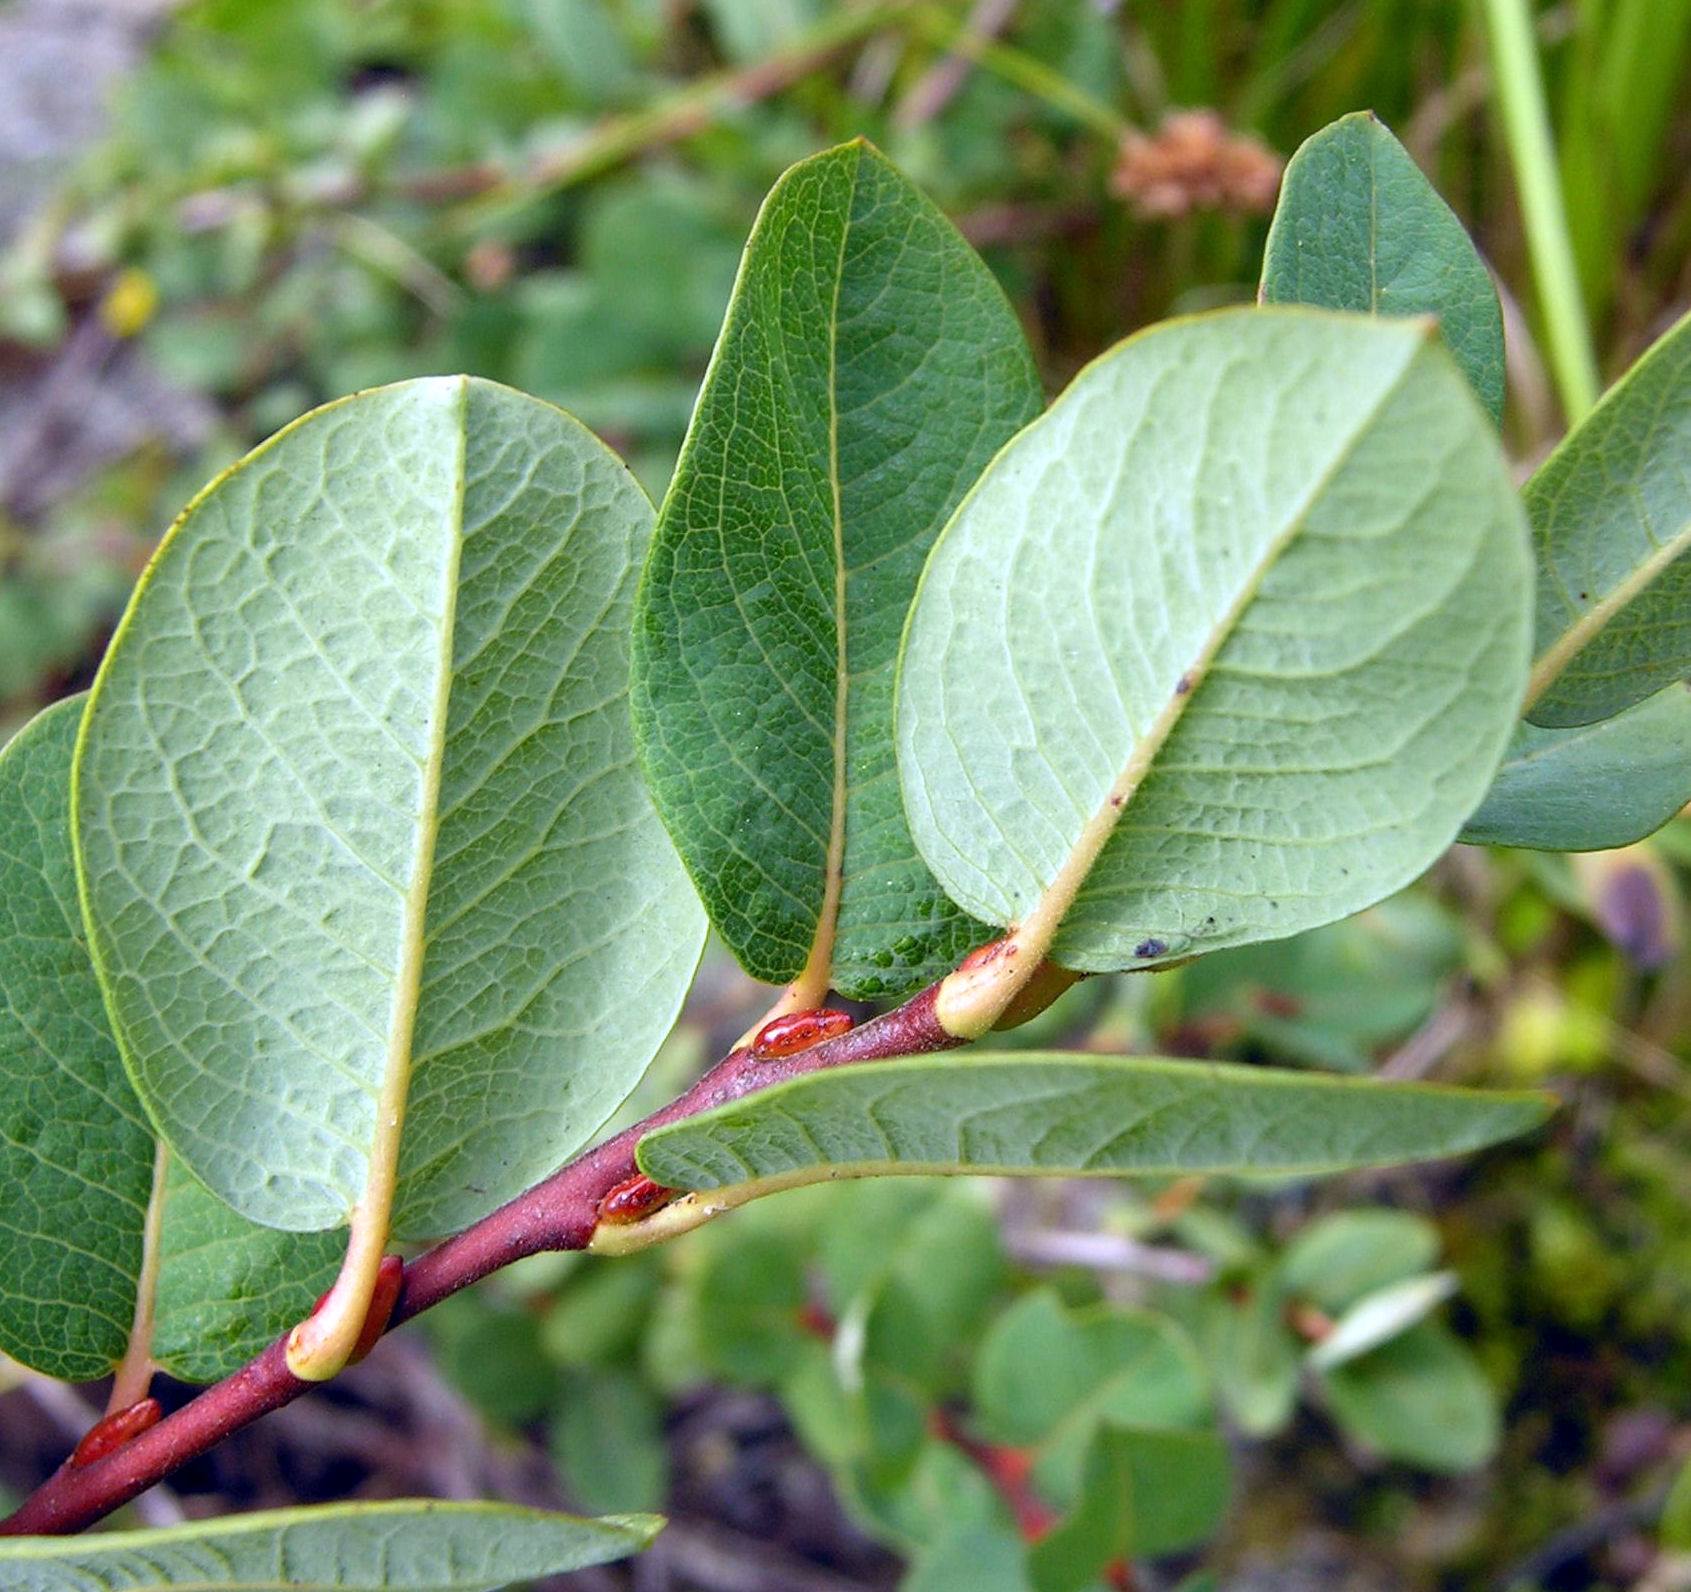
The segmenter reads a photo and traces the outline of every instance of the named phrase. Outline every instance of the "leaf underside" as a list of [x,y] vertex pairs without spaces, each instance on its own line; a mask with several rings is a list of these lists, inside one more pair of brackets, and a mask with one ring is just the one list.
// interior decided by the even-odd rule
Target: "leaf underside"
[[703,919],[638,780],[626,712],[626,616],[652,510],[619,462],[561,411],[489,383],[453,378],[411,382],[328,405],[278,435],[205,491],[164,541],[101,669],[78,752],[74,791],[85,913],[127,1065],[162,1132],[202,1182],[253,1220],[294,1230],[339,1225],[365,1188],[384,1084],[410,1069],[397,1227],[413,1237],[463,1226],[532,1182],[583,1142],[639,1076],[672,1019],[700,949]]
[[1455,368],[1423,324],[1284,308],[1231,311],[1154,328],[1100,358],[993,462],[935,546],[912,612],[901,665],[897,727],[905,800],[919,848],[955,900],[990,923],[1020,923],[1066,866],[1091,821],[1120,793],[1125,804],[1058,931],[1052,954],[1065,966],[1102,972],[1295,933],[1352,913],[1409,882],[1447,846],[1483,795],[1513,723],[1525,680],[1531,580],[1521,513],[1493,432]]
[[123,1531],[78,1538],[23,1538],[0,1541],[0,1571],[10,1592],[237,1592],[297,1588],[327,1592],[491,1592],[517,1582],[623,1558],[647,1546],[662,1524],[656,1517],[639,1515],[584,1519],[502,1504],[405,1500],[271,1511],[155,1530]]
[[[862,998],[901,994],[941,974],[986,932],[959,914],[918,858],[901,808],[891,740],[892,688],[899,632],[926,553],[944,520],[997,448],[1040,410],[1041,390],[1019,326],[987,268],[934,206],[874,150],[859,142],[798,164],[770,193],[751,238],[723,330],[659,523],[635,616],[633,701],[641,751],[656,799],[719,931],[749,973],[771,983],[796,978],[831,931],[834,985]],[[837,909],[827,887],[839,868]]]
[[1462,1153],[1530,1129],[1547,1115],[1546,1097],[1337,1078],[1256,1068],[1129,1058],[1028,1053],[957,1060],[905,1060],[810,1074],[648,1134],[637,1150],[641,1169],[665,1186],[696,1190],[759,1182],[794,1183],[891,1172],[1158,1175],[1193,1173],[1307,1175]]
[[[76,731],[85,699],[78,696],[45,710],[0,752],[0,914],[7,918],[9,956],[0,961],[0,1269],[0,1350],[45,1375],[86,1382],[110,1373],[129,1347],[143,1257],[148,1206],[157,1173],[154,1138],[122,1067],[88,951],[77,899],[70,836],[69,778]],[[231,1373],[302,1316],[332,1279],[343,1244],[336,1234],[287,1234],[254,1225],[204,1190],[171,1157],[158,1213],[158,1250],[149,1353],[158,1368],[187,1381],[208,1382]]]

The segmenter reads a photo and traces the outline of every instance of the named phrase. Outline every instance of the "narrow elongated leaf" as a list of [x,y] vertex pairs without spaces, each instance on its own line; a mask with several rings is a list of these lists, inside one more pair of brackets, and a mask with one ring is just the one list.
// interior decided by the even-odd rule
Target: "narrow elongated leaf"
[[946,1172],[1103,1174],[1262,1173],[1307,1175],[1461,1153],[1527,1130],[1548,1115],[1548,1098],[1537,1094],[1486,1092],[1157,1059],[1021,1053],[956,1060],[906,1060],[812,1073],[653,1132],[639,1142],[641,1168],[665,1186],[702,1190],[747,1183],[791,1184],[887,1172]]
[[1218,1395],[1235,1422],[1247,1435],[1260,1438],[1281,1430],[1288,1422],[1296,1402],[1301,1350],[1285,1322],[1283,1298],[1270,1287],[1258,1286],[1239,1304],[1218,1297],[1207,1302],[1200,1317],[1202,1349],[1216,1379]]
[[1492,279],[1462,225],[1392,134],[1368,111],[1347,115],[1307,139],[1288,163],[1266,248],[1259,297],[1264,304],[1299,304],[1384,315],[1437,315],[1447,345],[1494,422],[1501,421],[1506,381],[1501,307]]
[[1519,725],[1484,803],[1465,823],[1460,838],[1468,842],[1565,851],[1608,850],[1632,844],[1659,829],[1691,799],[1691,689],[1677,683],[1612,718],[1564,729],[1546,729],[1524,721]]
[[635,1515],[585,1519],[500,1504],[408,1500],[272,1511],[208,1523],[76,1538],[23,1538],[0,1542],[0,1575],[11,1592],[236,1592],[308,1587],[316,1592],[492,1592],[513,1583],[626,1557],[647,1545],[662,1526],[657,1516]]
[[1355,1359],[1398,1336],[1429,1315],[1431,1311],[1455,1293],[1458,1281],[1452,1272],[1438,1272],[1403,1279],[1359,1300],[1333,1324],[1332,1330],[1314,1346],[1307,1357],[1310,1368],[1326,1372]]
[[1538,565],[1537,624],[1528,716],[1537,725],[1566,728],[1611,717],[1691,673],[1691,316],[1661,337],[1545,462],[1524,488]]
[[984,935],[949,903],[918,858],[900,807],[891,740],[892,685],[899,632],[925,555],[944,520],[999,446],[1039,411],[1042,394],[1015,317],[984,265],[941,214],[873,149],[859,142],[801,162],[771,192],[750,240],[725,324],[660,521],[638,603],[634,644],[634,709],[642,753],[659,807],[723,937],[754,977],[782,983],[818,959],[842,991],[864,996],[902,992],[934,977]]
[[154,1170],[154,1140],[126,1078],[84,944],[71,847],[68,796],[71,758],[83,701],[79,696],[46,709],[0,751],[0,1025],[0,1335],[0,1350],[50,1376],[86,1381],[109,1373],[128,1344],[142,1254],[142,1231]]
[[960,905],[992,923],[1020,923],[1056,882],[1078,887],[1052,947],[1062,965],[1101,972],[1311,929],[1373,903],[1425,869],[1481,799],[1513,724],[1526,672],[1530,579],[1524,524],[1493,431],[1428,324],[1286,309],[1230,311],[1152,329],[1100,358],[994,461],[935,545],[907,628],[898,693],[899,760],[906,805],[921,853]]
[[671,1022],[701,946],[703,917],[641,787],[627,721],[625,625],[652,511],[622,465],[567,415],[500,387],[454,377],[364,393],[304,417],[213,484],[167,536],[106,658],[83,729],[74,788],[85,915],[125,1060],[160,1129],[201,1181],[252,1219],[296,1230],[342,1223],[405,1115],[398,1226],[413,1235],[461,1227],[528,1184],[581,1144],[635,1082]]

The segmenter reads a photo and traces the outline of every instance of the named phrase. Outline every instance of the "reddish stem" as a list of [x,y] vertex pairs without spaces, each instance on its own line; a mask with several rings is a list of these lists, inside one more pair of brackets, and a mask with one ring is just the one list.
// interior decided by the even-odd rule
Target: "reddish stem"
[[1034,1544],[1047,1534],[1060,1517],[1034,1490],[1031,1481],[1032,1457],[1026,1449],[981,1441],[969,1435],[944,1410],[936,1410],[930,1420],[934,1435],[956,1447],[979,1468],[1007,1507],[1024,1541]]
[[[495,1212],[405,1266],[398,1299],[386,1324],[389,1330],[515,1260],[544,1251],[583,1249],[591,1239],[604,1195],[636,1175],[635,1148],[645,1133],[792,1078],[831,1067],[941,1051],[963,1043],[940,1027],[934,1012],[935,984],[888,1014],[792,1055],[760,1060],[741,1047],[731,1052],[677,1100],[575,1160]],[[300,1380],[286,1368],[286,1333],[239,1372],[199,1393],[191,1402],[102,1457],[75,1468],[64,1464],[0,1526],[0,1536],[68,1533],[84,1529],[253,1421],[320,1384]]]
[[[1008,1509],[1024,1542],[1037,1543],[1055,1527],[1061,1516],[1037,1494],[1032,1484],[1033,1455],[1029,1449],[981,1441],[968,1435],[944,1409],[934,1411],[930,1423],[932,1434],[955,1447],[978,1466]],[[1131,1564],[1123,1558],[1107,1564],[1102,1572],[1106,1584],[1120,1592],[1137,1592],[1138,1582]]]

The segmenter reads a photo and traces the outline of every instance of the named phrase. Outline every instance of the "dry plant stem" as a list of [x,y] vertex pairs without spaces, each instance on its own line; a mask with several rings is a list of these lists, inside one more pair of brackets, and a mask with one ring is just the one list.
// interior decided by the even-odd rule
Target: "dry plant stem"
[[[931,986],[894,1011],[798,1054],[760,1061],[738,1046],[680,1098],[580,1158],[405,1268],[403,1288],[388,1325],[390,1329],[507,1264],[542,1251],[585,1249],[597,1224],[599,1202],[609,1190],[636,1173],[635,1147],[645,1133],[794,1077],[828,1068],[950,1049],[964,1042],[942,1029],[933,1011],[937,986]],[[296,1378],[287,1368],[285,1334],[249,1364],[107,1456],[76,1470],[64,1465],[0,1525],[0,1535],[66,1534],[85,1528],[264,1414],[286,1405],[316,1384]]]

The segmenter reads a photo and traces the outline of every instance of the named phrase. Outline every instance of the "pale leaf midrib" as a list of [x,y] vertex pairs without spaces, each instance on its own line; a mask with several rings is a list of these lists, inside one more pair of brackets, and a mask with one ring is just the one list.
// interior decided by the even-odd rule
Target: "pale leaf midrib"
[[855,223],[854,213],[862,157],[860,152],[853,173],[837,250],[827,325],[828,469],[832,517],[832,545],[834,582],[835,680],[830,826],[824,864],[824,888],[815,933],[804,967],[792,989],[792,1000],[799,1006],[819,1005],[831,981],[836,933],[844,881],[847,774],[847,732],[851,679],[848,666],[846,590],[847,572],[844,543],[843,504],[839,446],[838,333],[847,246]]
[[456,389],[456,430],[452,499],[446,528],[447,552],[440,574],[440,614],[433,696],[428,718],[429,748],[422,766],[410,881],[402,898],[398,950],[389,1007],[388,1035],[369,1142],[365,1147],[365,1184],[350,1212],[348,1243],[341,1269],[323,1305],[296,1328],[288,1340],[288,1369],[314,1382],[339,1373],[365,1319],[392,1228],[416,1023],[426,951],[426,919],[439,826],[438,810],[448,730],[467,477],[469,381],[458,377]]
[[1660,575],[1691,548],[1691,516],[1677,533],[1665,541],[1626,578],[1588,608],[1534,662],[1522,708],[1523,715],[1531,710],[1580,652],[1593,642],[1624,609]]
[[145,1395],[151,1372],[167,1181],[170,1153],[162,1138],[155,1142],[152,1184],[143,1222],[134,1308],[125,1353],[117,1368],[112,1395],[112,1409],[124,1408]]
[[411,1053],[425,961],[427,909],[433,881],[435,845],[440,831],[438,808],[448,735],[451,688],[455,677],[453,658],[468,465],[469,381],[460,378],[458,388],[455,468],[448,555],[443,573],[443,596],[436,683],[430,716],[432,731],[420,795],[413,877],[404,900],[389,1045],[378,1101],[376,1134],[365,1198],[382,1197],[380,1220],[384,1228],[391,1216],[404,1114],[412,1064]]
[[1365,143],[1367,151],[1369,194],[1369,240],[1368,257],[1370,312],[1379,315],[1381,297],[1378,256],[1379,242],[1379,210],[1380,186],[1376,142],[1372,127],[1368,126]]

